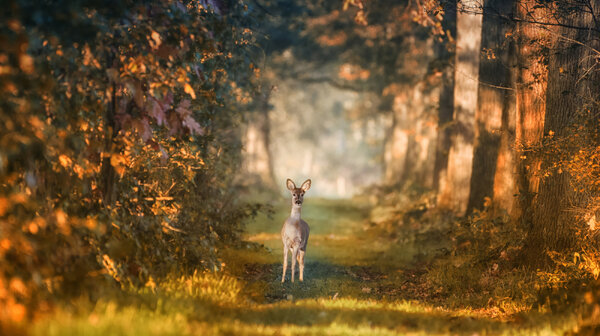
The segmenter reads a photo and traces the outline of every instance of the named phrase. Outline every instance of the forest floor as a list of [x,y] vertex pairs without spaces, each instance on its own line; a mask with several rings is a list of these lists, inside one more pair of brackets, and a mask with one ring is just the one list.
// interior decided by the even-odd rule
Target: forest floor
[[246,240],[264,246],[259,248],[254,244],[226,251],[224,259],[228,276],[203,277],[175,280],[188,285],[157,285],[153,290],[133,292],[127,297],[88,303],[77,303],[59,311],[52,318],[38,321],[31,330],[40,335],[170,334],[213,335],[507,335],[556,335],[569,329],[569,319],[535,312],[504,313],[496,307],[484,308],[445,304],[442,296],[423,279],[426,262],[448,243],[443,236],[430,237],[424,240],[404,240],[400,237],[383,236],[370,227],[368,219],[370,209],[348,200],[309,199],[305,203],[302,216],[310,225],[311,232],[306,255],[305,281],[291,283],[289,267],[285,283],[281,284],[282,258],[280,228],[289,211],[287,204],[278,204],[271,218],[261,215],[247,227]]

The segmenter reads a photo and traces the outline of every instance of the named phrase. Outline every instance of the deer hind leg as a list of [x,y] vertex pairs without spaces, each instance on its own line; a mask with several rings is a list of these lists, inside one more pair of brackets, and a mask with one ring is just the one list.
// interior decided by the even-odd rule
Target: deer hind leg
[[297,246],[295,246],[292,251],[291,272],[291,278],[292,284],[294,281],[296,264],[298,253],[299,250]]
[[283,283],[285,281],[285,277],[287,265],[288,264],[287,260],[288,256],[288,246],[284,245],[283,251],[284,255],[283,262],[283,270],[281,282]]
[[299,264],[299,279],[302,283],[303,280],[304,264],[304,259],[305,251],[299,250],[297,257],[297,260]]

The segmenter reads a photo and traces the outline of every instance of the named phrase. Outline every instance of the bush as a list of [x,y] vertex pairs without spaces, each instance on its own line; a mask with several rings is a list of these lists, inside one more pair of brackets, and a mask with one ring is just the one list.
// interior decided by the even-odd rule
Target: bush
[[190,273],[199,268],[215,269],[220,266],[217,253],[220,245],[237,241],[244,217],[257,209],[237,202],[237,192],[230,178],[239,161],[239,136],[233,131],[255,87],[256,72],[248,53],[251,18],[243,5],[233,2],[227,8],[207,7],[193,1],[174,2],[157,0],[148,2],[122,1],[107,3],[65,0],[58,4],[18,0],[10,3],[0,14],[0,153],[0,320],[18,321],[49,308],[53,298],[77,294],[86,289],[91,294],[98,277],[113,279],[122,286],[139,285],[174,272]]

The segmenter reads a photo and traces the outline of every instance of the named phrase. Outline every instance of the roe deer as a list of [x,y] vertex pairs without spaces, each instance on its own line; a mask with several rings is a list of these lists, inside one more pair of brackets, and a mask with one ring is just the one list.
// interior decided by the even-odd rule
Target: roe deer
[[291,276],[291,281],[294,282],[296,260],[299,264],[299,280],[303,282],[304,262],[304,257],[309,236],[309,227],[307,223],[301,219],[301,210],[304,193],[311,188],[311,180],[309,179],[304,182],[299,189],[291,179],[287,179],[286,184],[292,195],[292,208],[290,216],[285,221],[281,233],[282,236],[284,257],[283,262],[283,273],[281,282],[285,282],[285,277],[287,264],[288,253],[290,249],[292,253]]

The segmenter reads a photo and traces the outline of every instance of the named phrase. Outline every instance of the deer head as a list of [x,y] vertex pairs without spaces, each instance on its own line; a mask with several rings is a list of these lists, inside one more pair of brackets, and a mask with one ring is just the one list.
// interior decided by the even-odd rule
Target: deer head
[[305,192],[310,189],[311,184],[311,180],[309,179],[302,183],[301,187],[297,188],[295,184],[291,179],[287,179],[286,185],[288,190],[290,190],[290,191],[292,195],[292,205],[295,206],[301,206],[303,202],[303,197]]

